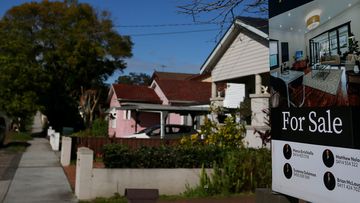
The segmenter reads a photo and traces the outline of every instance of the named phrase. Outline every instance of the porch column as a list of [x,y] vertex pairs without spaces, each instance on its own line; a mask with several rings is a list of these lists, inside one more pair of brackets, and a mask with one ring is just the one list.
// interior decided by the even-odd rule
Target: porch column
[[135,113],[135,133],[139,132],[138,131],[139,116],[139,112],[137,110]]
[[261,76],[258,74],[256,74],[255,77],[255,94],[261,94],[261,90],[262,80]]
[[193,129],[197,129],[195,127],[194,119],[195,121],[195,115],[194,114],[190,114],[191,118],[191,125]]
[[212,82],[211,85],[211,98],[215,98],[217,95],[216,94],[217,92],[216,87],[216,83]]
[[168,112],[166,111],[161,111],[160,114],[160,138],[163,139],[165,135],[165,128],[166,122],[166,118],[168,114]]

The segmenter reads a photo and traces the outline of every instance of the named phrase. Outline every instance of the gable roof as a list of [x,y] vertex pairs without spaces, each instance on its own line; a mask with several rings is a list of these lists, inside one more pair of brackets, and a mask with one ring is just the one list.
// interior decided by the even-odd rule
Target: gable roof
[[[269,33],[268,23],[268,19],[261,18],[247,17],[243,16],[240,16],[236,17],[236,23],[240,24],[241,26],[241,22],[256,29],[261,31],[262,32],[268,35]],[[261,36],[262,34],[259,32],[258,34],[256,30],[253,30],[253,32]],[[265,38],[268,36],[262,36]],[[243,26],[247,27],[244,25],[243,25]],[[251,29],[250,27],[249,29]]]
[[211,83],[205,82],[201,82],[189,80],[168,80],[165,79],[161,80],[157,80],[156,82],[165,95],[168,100],[172,103],[178,103],[199,104],[207,104],[210,102],[211,92]]
[[146,86],[135,85],[121,84],[113,84],[113,89],[115,93],[118,100],[121,101],[132,101],[148,103],[152,103],[161,104],[162,102],[153,89]]
[[162,79],[171,80],[190,80],[190,79],[199,75],[201,74],[180,73],[172,72],[160,72],[156,71],[153,73],[152,80],[164,80]]
[[200,82],[206,79],[211,77],[211,74],[210,73],[206,73],[204,74],[198,74],[190,78],[189,79],[189,80],[198,81]]
[[240,16],[235,19],[233,23],[219,42],[215,47],[202,66],[200,70],[200,74],[211,72],[211,71],[222,56],[241,31],[243,29],[252,34],[257,36],[255,39],[263,41],[261,42],[268,41],[268,20],[263,18],[243,17]]

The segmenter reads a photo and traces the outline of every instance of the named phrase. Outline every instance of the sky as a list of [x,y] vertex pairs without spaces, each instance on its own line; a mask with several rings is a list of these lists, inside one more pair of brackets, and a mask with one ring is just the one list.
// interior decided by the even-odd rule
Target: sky
[[[190,1],[188,0],[90,0],[80,0],[78,1],[88,3],[98,10],[105,10],[110,11],[112,19],[117,31],[122,35],[129,35],[134,43],[133,50],[133,57],[126,60],[127,64],[127,68],[122,72],[116,72],[108,79],[107,83],[112,83],[121,75],[127,74],[131,72],[152,74],[155,70],[159,71],[191,73],[199,73],[201,66],[209,55],[216,45],[216,40],[221,28],[217,25],[213,24],[201,25],[194,25],[192,16],[184,14],[180,14],[178,6]],[[7,10],[14,6],[19,5],[25,2],[31,2],[28,0],[2,0],[0,3],[0,16],[2,17]],[[231,24],[226,24],[226,29]],[[175,26],[165,26],[171,24]],[[193,24],[191,25],[182,25],[184,24]],[[240,16],[240,13],[235,14]]]

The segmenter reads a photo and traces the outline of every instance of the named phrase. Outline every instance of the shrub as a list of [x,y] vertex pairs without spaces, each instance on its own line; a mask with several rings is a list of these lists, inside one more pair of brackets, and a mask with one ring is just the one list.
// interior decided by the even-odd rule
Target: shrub
[[75,133],[74,133],[70,136],[77,137],[87,137],[93,135],[91,133],[91,129],[87,129],[85,130],[79,131]]
[[241,119],[242,120],[246,122],[246,124],[251,124],[251,118],[252,114],[251,105],[251,99],[249,97],[245,97],[247,98],[243,98],[245,99],[240,103],[239,112]]
[[93,121],[92,127],[72,134],[72,136],[81,137],[86,137],[90,136],[97,137],[107,137],[108,135],[108,124],[106,120],[99,118]]
[[104,163],[107,168],[199,168],[203,165],[206,167],[212,167],[214,162],[222,161],[222,151],[219,147],[213,146],[189,146],[183,147],[179,146],[175,147],[168,146],[154,147],[144,147],[134,150],[129,150],[129,148],[120,144],[109,144],[104,146],[103,150],[104,152],[103,159]]
[[[180,142],[184,147],[189,145],[193,146],[198,145],[213,145],[226,148],[229,147],[244,147],[243,139],[246,135],[246,131],[245,126],[236,122],[236,116],[230,116],[225,119],[224,124],[218,125],[214,122],[206,119],[204,124],[200,130],[199,135],[195,135],[183,137]],[[204,140],[199,139],[200,135],[204,136]]]
[[270,151],[266,149],[236,149],[228,150],[224,156],[222,162],[218,162],[219,164],[214,164],[214,173],[209,177],[203,170],[200,178],[200,182],[198,186],[194,188],[188,188],[184,195],[193,197],[197,195],[201,196],[226,195],[236,193],[254,191],[258,187],[270,187],[271,181],[271,158]]
[[92,124],[91,131],[92,136],[100,137],[101,136],[108,136],[108,123],[107,121],[103,119],[98,118],[94,120]]
[[131,167],[132,162],[135,160],[133,154],[132,154],[127,146],[119,144],[109,144],[104,146],[103,151],[104,149],[103,161],[106,167],[109,168],[120,168]]
[[244,126],[237,123],[236,124],[236,120],[235,116],[230,116],[225,119],[224,125],[220,125],[216,131],[209,135],[205,141],[207,144],[216,145],[220,147],[242,147],[244,146],[243,139],[246,134],[246,130]]
[[220,147],[215,145],[181,146],[171,147],[167,146],[155,147],[144,147],[134,150],[130,150],[127,146],[120,144],[109,144],[104,146],[104,154],[103,159],[104,163],[107,168],[201,168],[214,168],[213,174],[209,177],[203,169],[200,178],[200,182],[197,187],[191,188],[187,186],[187,191],[183,194],[186,196],[197,197],[219,195],[227,195],[235,193],[248,192],[254,192],[257,187],[270,187],[271,181],[271,155],[269,150],[265,148],[261,149]]

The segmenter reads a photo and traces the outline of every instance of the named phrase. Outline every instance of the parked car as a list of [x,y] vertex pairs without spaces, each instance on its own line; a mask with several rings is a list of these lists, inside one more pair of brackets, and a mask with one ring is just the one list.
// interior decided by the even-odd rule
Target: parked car
[[[184,136],[189,136],[198,132],[190,126],[181,125],[167,124],[169,125],[165,125],[165,139],[175,139],[180,138]],[[160,132],[161,130],[160,125],[156,125],[142,130],[135,134],[124,137],[127,138],[155,138],[159,139],[160,137]]]

